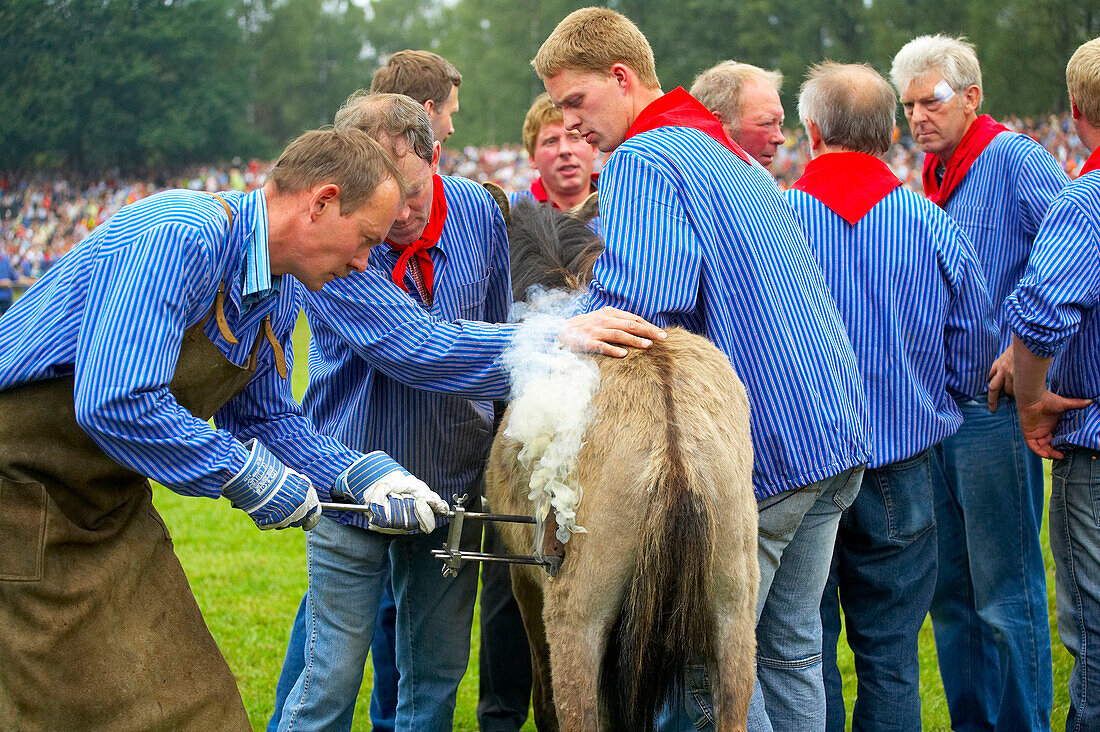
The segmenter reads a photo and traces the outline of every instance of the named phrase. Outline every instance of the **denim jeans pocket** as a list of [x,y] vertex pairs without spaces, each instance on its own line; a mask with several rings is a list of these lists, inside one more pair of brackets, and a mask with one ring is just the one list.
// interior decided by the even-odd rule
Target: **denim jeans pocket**
[[714,719],[712,700],[712,694],[706,667],[701,665],[689,665],[686,672],[686,677],[688,689],[687,700],[688,712],[697,731],[714,725]]
[[1072,465],[1066,478],[1071,481],[1075,479],[1088,481],[1083,490],[1087,490],[1092,510],[1093,523],[1096,528],[1100,528],[1100,452],[1079,448],[1075,448],[1070,460],[1060,461],[1068,463],[1072,461]]
[[802,523],[807,512],[813,507],[821,492],[816,483],[809,487],[789,491],[772,496],[758,502],[758,531],[761,536],[778,541],[789,542]]
[[837,487],[832,498],[833,502],[842,512],[851,507],[859,493],[865,473],[865,466],[855,466],[835,477],[839,480],[845,481]]
[[929,450],[911,458],[874,470],[882,494],[887,520],[888,536],[891,541],[910,542],[922,535],[934,525],[934,505],[932,493],[932,476]]

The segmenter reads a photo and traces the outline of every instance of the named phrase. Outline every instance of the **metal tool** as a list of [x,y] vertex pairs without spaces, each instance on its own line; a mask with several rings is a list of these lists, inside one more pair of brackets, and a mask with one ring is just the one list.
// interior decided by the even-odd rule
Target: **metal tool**
[[444,560],[443,575],[455,577],[464,560],[472,561],[535,565],[543,567],[551,577],[556,576],[561,564],[561,557],[542,557],[535,555],[499,555],[482,552],[465,551],[460,549],[460,543],[464,521],[468,520],[536,524],[535,517],[520,515],[484,513],[466,511],[465,504],[470,498],[465,494],[455,498],[454,509],[446,514],[451,520],[447,539],[441,549],[432,550],[432,555]]
[[[553,556],[541,557],[534,555],[500,555],[483,552],[465,551],[460,548],[463,527],[465,520],[536,524],[535,517],[523,515],[486,513],[469,511],[464,507],[470,496],[465,494],[455,498],[454,507],[444,515],[450,519],[447,539],[441,549],[431,550],[432,555],[443,560],[444,564],[442,571],[444,576],[456,576],[464,561],[492,562],[543,566],[551,577],[557,576],[563,558]],[[367,505],[321,502],[321,509],[326,512],[345,511],[360,513],[371,513]]]

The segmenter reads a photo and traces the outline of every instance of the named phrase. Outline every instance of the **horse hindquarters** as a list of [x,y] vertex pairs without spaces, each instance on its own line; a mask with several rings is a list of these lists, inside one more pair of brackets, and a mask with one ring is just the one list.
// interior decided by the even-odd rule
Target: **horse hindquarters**
[[[558,720],[564,730],[598,729],[601,710],[612,729],[646,730],[687,661],[706,663],[712,674],[718,730],[744,729],[753,676],[756,587],[756,507],[751,484],[752,459],[747,398],[724,356],[703,339],[672,328],[667,341],[623,359],[601,359],[601,384],[593,402],[598,416],[589,426],[575,475],[585,491],[576,520],[589,531],[571,538],[559,577],[549,581],[540,570],[526,575],[544,589],[546,644],[531,642],[537,674],[549,651]],[[526,492],[530,474],[518,465],[518,446],[497,434],[486,476],[490,500],[497,511],[530,513]],[[527,552],[533,540],[529,527],[509,526],[501,533],[512,552]],[[538,611],[536,599],[524,600],[516,592],[526,617]]]

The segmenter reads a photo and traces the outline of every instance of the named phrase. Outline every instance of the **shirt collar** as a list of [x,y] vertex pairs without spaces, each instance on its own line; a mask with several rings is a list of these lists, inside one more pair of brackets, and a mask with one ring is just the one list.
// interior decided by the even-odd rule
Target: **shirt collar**
[[642,110],[626,133],[626,139],[665,126],[694,128],[700,130],[720,143],[745,162],[751,164],[751,159],[732,139],[710,111],[681,87],[677,88],[653,101]]
[[1089,156],[1078,175],[1079,177],[1096,170],[1100,169],[1100,146],[1098,146]]
[[[557,204],[551,201],[543,183],[541,177],[536,177],[530,186],[530,193],[535,200],[540,203],[545,203],[549,202],[555,208],[560,208]],[[590,183],[590,193],[598,191],[598,173],[592,173]]]
[[803,174],[793,187],[817,199],[852,225],[857,224],[869,211],[902,183],[885,163],[872,155],[858,152],[842,151],[820,155],[811,160],[806,166]]
[[241,276],[241,310],[242,314],[258,304],[279,294],[281,287],[281,276],[273,277],[271,273],[268,245],[268,219],[265,199],[262,194],[262,189],[258,189],[242,198],[239,213],[240,223],[244,239],[244,257]]

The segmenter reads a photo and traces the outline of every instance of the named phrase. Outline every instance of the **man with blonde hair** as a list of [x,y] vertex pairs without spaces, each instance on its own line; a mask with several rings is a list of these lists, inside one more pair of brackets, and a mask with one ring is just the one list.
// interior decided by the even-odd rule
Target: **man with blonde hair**
[[926,154],[923,175],[925,196],[945,210],[969,237],[983,266],[1000,334],[999,354],[989,372],[988,395],[958,402],[965,421],[956,433],[935,449],[945,478],[934,484],[939,553],[937,586],[931,609],[941,672],[953,725],[964,729],[1042,729],[1048,727],[1052,702],[1052,672],[1045,574],[1040,537],[1044,493],[1041,461],[1028,450],[1019,433],[1017,406],[1012,394],[1012,349],[1003,303],[1023,273],[1033,241],[1049,205],[1068,180],[1058,164],[1034,139],[1010,131],[979,111],[982,100],[981,71],[973,46],[962,39],[933,35],[910,40],[895,56],[891,73],[915,141]]
[[[754,483],[760,515],[757,684],[749,714],[751,729],[822,729],[824,716],[819,608],[840,513],[855,498],[869,453],[867,408],[857,363],[835,304],[792,211],[769,175],[732,141],[715,116],[681,87],[663,95],[647,39],[625,16],[606,8],[585,8],[568,15],[549,36],[532,62],[554,103],[562,109],[566,130],[575,130],[609,156],[601,174],[599,199],[606,249],[596,263],[588,308],[610,303],[636,310],[659,323],[682,325],[711,339],[727,356],[746,387],[753,410]],[[691,689],[708,689],[704,670],[696,667],[673,694],[662,724],[701,729],[714,721],[707,703],[687,711]],[[649,729],[652,710],[639,706],[627,729]],[[675,682],[659,674],[652,683],[659,688]],[[685,651],[668,649],[669,657]]]
[[786,140],[782,130],[784,113],[779,94],[783,78],[781,73],[764,69],[748,64],[726,60],[699,74],[694,81],[690,93],[711,111],[734,141],[766,168],[773,162],[779,146]]
[[565,130],[561,111],[553,104],[547,93],[537,96],[525,116],[522,132],[523,142],[531,164],[540,174],[532,183],[529,190],[516,192],[508,196],[513,204],[520,200],[529,199],[568,211],[582,204],[590,194],[597,190],[597,175],[593,173],[597,151],[594,145],[588,143],[575,131]]
[[1100,598],[1095,579],[1100,576],[1100,535],[1095,518],[1096,495],[1100,495],[1100,403],[1100,248],[1100,38],[1079,46],[1066,68],[1074,125],[1083,144],[1092,152],[1079,177],[1054,198],[1036,238],[1025,275],[1006,302],[1006,319],[1012,330],[1016,376],[1015,383],[1023,439],[1039,456],[1051,459],[1050,544],[1055,563],[1058,631],[1062,642],[1076,660],[1069,681],[1070,702],[1065,730],[1100,730],[1100,699],[1095,690],[1100,682],[1100,662],[1095,651],[1100,645]]
[[969,241],[946,212],[905,187],[881,159],[891,145],[897,99],[890,84],[868,65],[823,63],[811,69],[800,93],[799,114],[811,142],[813,158],[786,197],[799,216],[845,322],[864,379],[872,422],[872,454],[859,495],[840,520],[829,583],[821,604],[828,731],[843,732],[846,723],[843,690],[836,657],[842,605],[858,681],[852,720],[852,730],[921,730],[917,636],[928,611],[936,581],[937,548],[932,495],[933,461],[930,448],[956,430],[963,420],[955,400],[972,398],[983,390],[989,362],[993,359],[998,335],[981,267]]
[[383,65],[375,71],[370,88],[370,92],[405,94],[423,105],[430,118],[434,138],[442,144],[454,131],[452,116],[459,111],[458,92],[462,79],[461,73],[447,60],[435,53],[419,50],[404,50],[392,54]]

